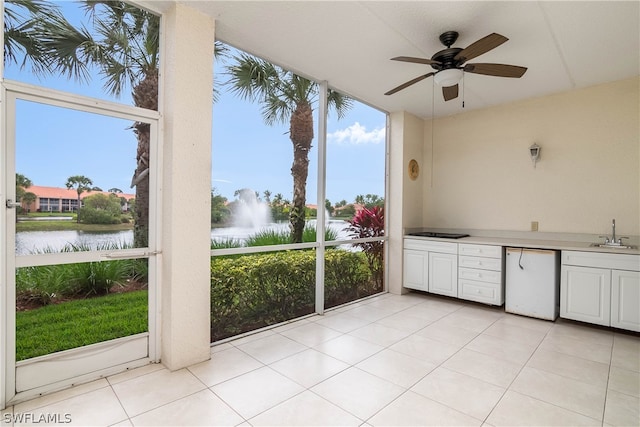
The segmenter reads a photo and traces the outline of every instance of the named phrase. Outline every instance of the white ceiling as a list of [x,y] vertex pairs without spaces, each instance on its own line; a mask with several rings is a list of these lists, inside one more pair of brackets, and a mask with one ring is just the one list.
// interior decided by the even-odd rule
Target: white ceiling
[[[331,86],[376,107],[389,112],[405,110],[423,118],[455,114],[460,112],[627,78],[640,75],[640,1],[572,1],[566,2],[540,1],[214,1],[183,1],[188,5],[214,17],[216,21],[216,38],[315,80],[327,80]],[[462,84],[459,98],[445,103],[438,87],[433,98],[433,78],[427,79],[391,96],[384,96],[385,92],[412,78],[433,71],[430,66],[388,60],[395,56],[414,56],[428,58],[444,48],[437,37],[446,30],[456,30],[461,34],[453,47],[464,47],[493,32],[506,36],[510,41],[468,62],[491,62],[524,66],[529,69],[521,79],[503,78],[466,73],[463,81],[465,109],[462,109]],[[168,7],[172,2],[147,2],[155,9]]]

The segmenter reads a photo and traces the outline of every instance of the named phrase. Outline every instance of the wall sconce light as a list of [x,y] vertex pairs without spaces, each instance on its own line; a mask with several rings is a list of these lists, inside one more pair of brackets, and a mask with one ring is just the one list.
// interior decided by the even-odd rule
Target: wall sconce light
[[535,143],[529,147],[530,155],[532,161],[534,165],[534,169],[536,167],[536,163],[538,160],[540,156],[541,147]]

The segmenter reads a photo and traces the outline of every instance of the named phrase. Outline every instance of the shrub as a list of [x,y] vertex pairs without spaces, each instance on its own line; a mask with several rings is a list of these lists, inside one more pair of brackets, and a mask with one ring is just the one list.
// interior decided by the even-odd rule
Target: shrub
[[[352,237],[357,238],[365,238],[380,237],[384,236],[384,208],[379,206],[374,206],[371,208],[363,208],[349,221],[350,225],[347,229]],[[382,289],[383,281],[384,255],[384,245],[383,241],[376,241],[372,242],[358,243],[355,246],[362,248],[367,258],[368,263],[377,285]]]
[[[125,259],[110,261],[70,264],[61,264],[19,268],[16,272],[16,297],[19,303],[36,303],[40,305],[47,305],[58,298],[83,297],[108,293],[114,285],[123,285],[128,280],[143,282],[148,281],[148,259]],[[85,243],[68,243],[59,250],[48,247],[32,253],[37,254],[80,252],[92,250],[91,246]],[[132,244],[124,242],[105,242],[98,245],[94,250],[115,250],[133,248]]]
[[251,235],[245,240],[246,246],[261,246],[276,245],[287,244],[291,243],[290,236],[288,232],[284,230],[263,229]]
[[52,265],[46,266],[26,267],[18,269],[16,275],[16,293],[18,301],[29,302],[35,302],[42,305],[47,305],[57,298],[97,295],[107,294],[114,285],[123,285],[127,279],[145,280],[147,273],[147,260],[117,260],[111,261]]
[[[290,233],[288,230],[283,230],[263,229],[249,236],[246,240],[246,246],[263,246],[287,244],[291,244]],[[311,225],[306,225],[303,231],[302,241],[303,243],[312,242],[316,242],[317,231],[315,226]],[[325,229],[325,241],[335,240],[337,237],[337,233],[332,229]]]
[[83,207],[79,211],[78,215],[81,223],[90,224],[117,224],[122,222],[119,215],[117,216],[107,211],[100,210]]
[[365,256],[360,252],[353,252],[341,250],[325,251],[324,289],[325,293],[325,309],[376,293],[371,284],[371,275],[367,267]]
[[243,246],[241,242],[239,240],[231,238],[226,238],[228,239],[221,240],[217,240],[211,239],[211,246],[210,246],[212,250],[219,249],[239,248]]
[[[315,302],[315,250],[296,250],[228,257],[214,258],[211,263],[211,340],[216,341],[234,335],[281,322],[314,312]],[[371,282],[364,254],[340,250],[326,251],[325,286],[326,300],[331,306],[360,297],[371,288]]]
[[123,285],[133,272],[132,263],[128,260],[111,261],[95,262],[72,264],[67,265],[68,270],[67,275],[69,290],[71,293],[85,296],[106,294],[115,285]]
[[16,297],[19,303],[35,303],[39,305],[47,305],[53,301],[56,297],[68,294],[67,290],[68,286],[64,266],[60,265],[54,265],[52,266],[24,267],[16,269]]
[[90,224],[114,224],[121,223],[121,209],[120,200],[114,196],[109,196],[100,193],[86,197],[82,200],[84,205],[79,211],[80,222]]
[[[306,226],[303,231],[303,242],[316,242],[317,231],[315,226]],[[325,241],[329,241],[336,240],[338,235],[336,231],[327,227],[325,230]]]
[[294,251],[246,255],[236,258],[215,258],[211,264],[211,304],[212,340],[217,340],[236,334],[283,321],[309,313],[313,310],[315,278],[315,254],[311,251]]

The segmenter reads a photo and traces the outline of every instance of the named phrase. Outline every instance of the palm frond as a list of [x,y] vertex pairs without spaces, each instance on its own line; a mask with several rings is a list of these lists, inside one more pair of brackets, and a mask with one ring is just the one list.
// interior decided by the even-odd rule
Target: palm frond
[[291,114],[295,107],[288,99],[279,97],[275,94],[272,94],[267,97],[262,104],[261,112],[265,123],[269,126],[279,123],[285,124],[289,121]]
[[331,110],[335,111],[339,119],[344,118],[346,114],[353,106],[353,98],[350,97],[334,90],[329,89],[327,95],[328,105]]
[[32,71],[37,75],[42,75],[48,72],[49,64],[48,58],[44,55],[39,36],[39,28],[42,22],[49,20],[56,16],[57,6],[49,2],[41,0],[5,0],[4,11],[4,62],[18,64],[22,70],[30,63]]
[[276,83],[279,79],[278,71],[272,64],[247,54],[242,54],[233,58],[235,63],[227,68],[227,73],[230,77],[226,85],[231,86],[231,91],[243,99],[254,101],[264,99],[270,96],[271,92],[277,87]]
[[75,28],[60,14],[57,16],[46,22],[42,22],[39,29],[41,44],[43,48],[43,55],[48,59],[52,71],[80,81],[89,81],[89,66],[102,56],[102,52],[90,33],[85,27]]
[[[260,103],[262,115],[266,125],[273,125],[277,123],[287,123],[298,104],[303,103],[314,105],[319,94],[319,87],[318,83],[281,68],[261,59],[245,53],[241,53],[231,58],[231,64],[227,65],[225,74],[229,79],[223,84],[234,94],[242,99]],[[327,95],[329,108],[335,111],[339,118],[343,118],[348,110],[353,107],[353,100],[347,96],[330,89]]]

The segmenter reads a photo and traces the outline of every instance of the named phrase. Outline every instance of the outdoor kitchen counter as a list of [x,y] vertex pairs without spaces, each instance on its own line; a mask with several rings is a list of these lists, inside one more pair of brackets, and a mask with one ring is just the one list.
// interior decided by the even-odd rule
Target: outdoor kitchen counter
[[[446,229],[447,232],[470,234],[470,237],[454,239],[413,236],[407,233],[423,230],[419,230],[408,230],[404,237],[407,238],[423,240],[435,240],[462,243],[493,245],[508,247],[520,247],[536,249],[566,250],[592,252],[607,253],[640,255],[640,249],[631,249],[592,247],[591,243],[601,242],[603,239],[597,237],[593,238],[586,237],[582,235],[575,236],[581,240],[570,240],[566,237],[574,237],[559,233],[558,236],[553,236],[554,233],[545,233],[539,238],[534,238],[526,236],[503,236],[487,235],[487,231],[478,232],[486,235],[474,235],[474,231]],[[630,245],[638,246],[638,237],[636,236],[629,241]]]

